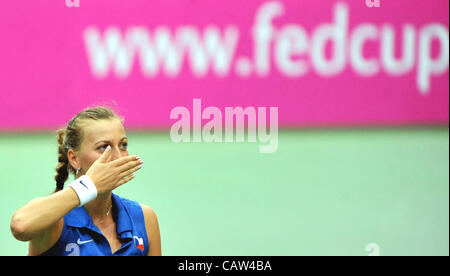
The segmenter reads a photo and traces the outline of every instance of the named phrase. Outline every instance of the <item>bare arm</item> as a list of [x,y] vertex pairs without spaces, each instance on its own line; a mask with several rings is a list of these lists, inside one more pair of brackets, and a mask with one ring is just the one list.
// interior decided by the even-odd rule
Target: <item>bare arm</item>
[[159,226],[156,214],[153,209],[148,206],[141,204],[142,209],[144,214],[145,225],[147,233],[149,244],[149,248],[147,256],[160,256],[162,255],[161,250],[161,243]]
[[47,250],[58,240],[62,230],[63,224],[62,218],[79,204],[79,200],[74,190],[70,188],[66,189],[48,196],[34,199],[15,212],[11,221],[11,230],[15,238],[22,241],[31,241],[30,246],[30,254],[34,255],[33,252],[39,254]]
[[65,189],[61,191],[48,196],[34,199],[15,212],[12,218],[11,227],[12,232],[15,238],[22,241],[28,241],[42,234],[47,229],[53,225],[66,214],[76,207],[78,205],[79,201],[77,196],[73,189]]

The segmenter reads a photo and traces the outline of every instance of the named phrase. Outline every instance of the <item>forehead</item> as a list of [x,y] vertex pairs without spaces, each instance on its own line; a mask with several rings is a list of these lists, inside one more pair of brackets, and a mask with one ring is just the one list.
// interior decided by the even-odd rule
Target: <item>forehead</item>
[[124,128],[122,124],[119,120],[115,119],[109,120],[97,120],[99,121],[91,120],[87,121],[83,127],[83,137],[84,135],[83,143],[95,143],[100,140],[111,140],[120,139],[125,136],[125,132]]

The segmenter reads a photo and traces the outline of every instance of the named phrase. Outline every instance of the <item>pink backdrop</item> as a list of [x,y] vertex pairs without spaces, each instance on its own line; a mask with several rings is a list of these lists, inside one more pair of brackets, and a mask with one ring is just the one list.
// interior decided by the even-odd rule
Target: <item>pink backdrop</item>
[[83,107],[114,101],[128,128],[167,128],[175,122],[170,119],[170,111],[178,105],[192,109],[193,98],[201,98],[203,106],[216,106],[223,110],[227,106],[279,107],[279,123],[280,127],[301,126],[335,126],[393,124],[425,124],[448,123],[449,113],[448,31],[449,17],[449,0],[381,0],[381,7],[368,8],[364,0],[339,1],[327,0],[244,1],[240,0],[186,0],[80,1],[80,7],[68,7],[65,0],[35,0],[31,1],[1,1],[0,14],[0,130],[53,129],[62,126]]

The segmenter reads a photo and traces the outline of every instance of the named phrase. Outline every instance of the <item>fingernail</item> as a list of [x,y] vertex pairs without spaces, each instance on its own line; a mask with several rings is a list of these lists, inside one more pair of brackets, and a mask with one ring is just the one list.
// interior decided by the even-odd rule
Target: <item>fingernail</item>
[[143,165],[139,165],[138,167],[139,169],[142,168]]
[[136,156],[136,160],[142,159],[138,156]]
[[145,162],[142,160],[140,160],[139,163],[142,164]]
[[137,175],[134,174],[132,174],[131,177],[133,178]]

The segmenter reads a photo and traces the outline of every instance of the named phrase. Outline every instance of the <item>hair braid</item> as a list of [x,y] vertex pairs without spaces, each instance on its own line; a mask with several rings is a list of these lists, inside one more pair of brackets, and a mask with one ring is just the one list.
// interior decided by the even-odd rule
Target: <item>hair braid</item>
[[65,145],[64,140],[66,132],[66,129],[59,129],[57,132],[57,140],[59,145],[58,148],[58,163],[55,169],[56,171],[55,179],[56,183],[56,191],[62,190],[64,186],[65,181],[68,179],[69,173],[68,169],[69,163],[67,157],[67,149]]

